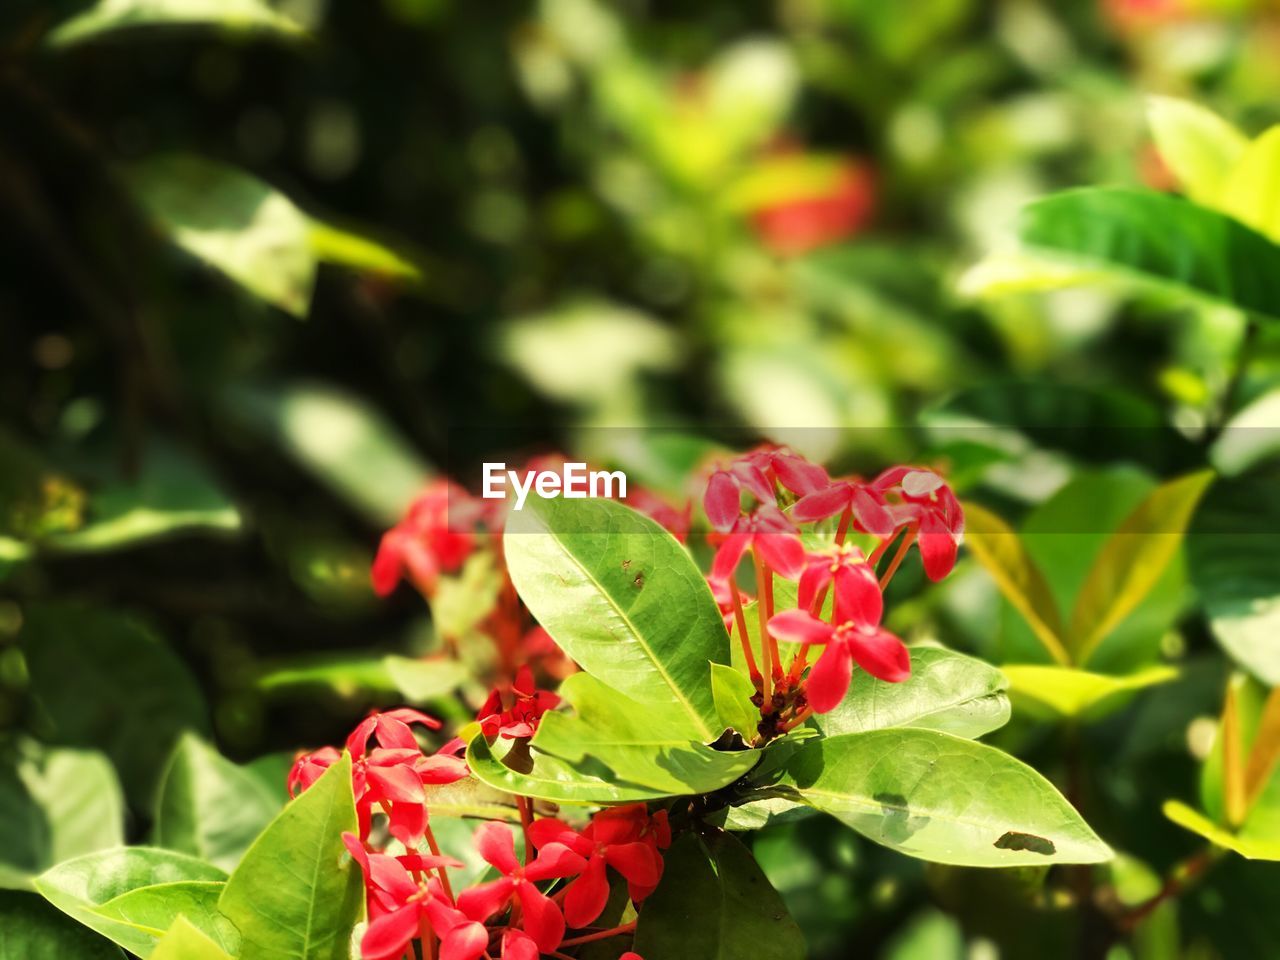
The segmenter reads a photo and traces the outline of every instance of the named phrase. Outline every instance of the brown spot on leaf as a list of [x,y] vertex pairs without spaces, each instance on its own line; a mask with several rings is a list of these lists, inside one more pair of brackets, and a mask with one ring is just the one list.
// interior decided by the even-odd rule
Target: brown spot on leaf
[[643,572],[638,572],[633,580],[634,586],[638,589],[642,589],[645,584],[645,577]]
[[1043,855],[1053,855],[1056,851],[1056,845],[1049,839],[1030,834],[1013,831],[1008,831],[993,843],[996,848],[1017,851],[1028,851]]

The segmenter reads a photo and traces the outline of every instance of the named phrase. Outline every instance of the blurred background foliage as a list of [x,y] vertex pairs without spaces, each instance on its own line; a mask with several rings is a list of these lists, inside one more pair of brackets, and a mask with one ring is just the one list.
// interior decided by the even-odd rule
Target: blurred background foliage
[[[458,719],[487,680],[483,670],[423,666],[440,630],[410,590],[377,602],[367,580],[373,547],[430,475],[466,476],[479,461],[556,448],[625,467],[638,482],[680,496],[688,469],[717,445],[780,438],[836,468],[870,472],[897,458],[932,462],[1019,529],[1057,604],[1069,610],[1108,534],[1166,478],[1197,466],[1227,417],[1280,381],[1275,335],[1260,333],[1242,366],[1243,317],[1094,286],[996,299],[973,298],[964,272],[1002,236],[1024,201],[1089,182],[1172,187],[1144,123],[1147,93],[1196,98],[1251,132],[1280,120],[1280,13],[1256,0],[920,0],[908,6],[859,0],[720,3],[406,0],[97,0],[7,0],[0,9],[0,817],[11,885],[71,854],[153,835],[160,782],[206,769],[281,800],[281,765],[296,747],[335,741],[369,706],[413,701]],[[753,848],[820,957],[957,958],[966,956],[1267,957],[1280,945],[1274,867],[1231,860],[1180,903],[1155,912],[1129,944],[1111,944],[1045,891],[1042,876],[924,866],[871,846],[827,821],[804,820],[759,831]],[[1137,611],[1096,652],[1072,704],[1038,702],[1034,672],[1015,685],[1015,721],[997,740],[1062,784],[1124,857],[1091,879],[1138,904],[1195,842],[1156,813],[1164,798],[1195,796],[1227,673],[1176,555]],[[895,580],[894,627],[916,642],[941,642],[1025,671],[1046,660],[1029,626],[972,559],[945,588],[924,592],[918,569]],[[462,625],[487,598],[485,570],[452,580],[435,612]]]

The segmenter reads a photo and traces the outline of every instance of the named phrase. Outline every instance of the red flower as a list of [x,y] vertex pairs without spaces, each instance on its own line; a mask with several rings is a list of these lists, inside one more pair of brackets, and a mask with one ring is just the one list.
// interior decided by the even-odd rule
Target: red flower
[[484,514],[484,506],[460,487],[448,481],[437,481],[415,500],[399,523],[383,535],[371,571],[373,588],[379,596],[386,596],[393,592],[401,579],[407,577],[424,596],[433,593],[440,573],[457,571],[475,547],[475,528]]
[[837,588],[835,611],[836,626],[821,621],[803,609],[793,609],[775,615],[768,623],[769,633],[777,639],[805,644],[825,644],[825,650],[810,670],[806,684],[806,694],[809,703],[818,714],[828,712],[840,703],[848,689],[854,662],[876,678],[892,682],[904,681],[910,674],[910,658],[907,650],[899,638],[880,627],[883,603],[879,587],[869,568],[863,565],[866,575],[856,575],[847,579],[843,590]]
[[885,505],[882,493],[872,486],[856,480],[839,480],[826,487],[803,496],[792,508],[792,517],[796,522],[804,523],[822,520],[849,510],[857,529],[882,537],[890,537],[896,528],[894,520]]
[[556,904],[535,886],[538,881],[577,875],[586,867],[586,860],[559,842],[547,844],[533,861],[522,866],[515,855],[512,834],[504,824],[489,822],[475,831],[475,844],[482,857],[502,874],[499,879],[478,885],[463,892],[458,899],[458,907],[472,920],[483,922],[506,908],[514,896],[521,904],[523,928],[542,952],[551,952],[561,943],[565,929],[565,920]]
[[874,202],[873,179],[866,167],[852,160],[843,160],[830,184],[825,184],[822,192],[797,197],[763,207],[754,213],[753,218],[756,230],[763,244],[778,255],[799,255],[837,242],[859,231],[870,218]]
[[518,929],[510,928],[503,934],[501,960],[538,960],[541,955],[536,942],[524,932]]
[[873,481],[872,486],[888,499],[893,498],[888,507],[897,527],[915,523],[918,528],[918,542],[926,575],[935,582],[945,578],[955,565],[958,548],[963,536],[964,518],[962,509],[955,495],[941,478],[930,470],[907,466],[898,466],[885,471]]
[[552,844],[562,844],[588,860],[582,874],[568,886],[564,901],[564,917],[570,927],[583,928],[598,918],[605,907],[610,892],[606,867],[612,867],[637,890],[652,891],[661,877],[662,861],[655,845],[640,839],[649,820],[644,804],[634,804],[598,814],[583,832],[579,833],[559,820],[546,818],[535,821],[529,828],[530,841],[539,849]]
[[744,490],[748,492],[762,505],[776,505],[776,498],[773,484],[759,464],[748,456],[735,459],[728,467],[715,470],[708,480],[704,496],[704,508],[709,521],[714,529],[725,532],[733,528],[741,516],[741,495]]
[[752,451],[743,458],[759,466],[771,483],[775,482],[797,496],[804,496],[826,488],[831,482],[826,470],[821,465],[815,464],[786,447],[778,446],[764,446]]
[[555,693],[537,689],[531,669],[526,665],[519,668],[514,683],[510,689],[513,699],[512,705],[504,709],[502,691],[495,688],[479,711],[478,716],[483,734],[489,738],[500,736],[507,739],[528,738],[533,736],[543,715],[558,706],[562,699]]
[[410,871],[420,876],[442,867],[462,867],[461,863],[450,858],[413,855],[400,858],[368,852],[358,838],[349,833],[343,835],[344,844],[364,872],[370,922],[361,942],[362,960],[394,960],[404,955],[419,934],[424,917],[441,941],[440,960],[478,960],[488,947],[489,933],[483,924],[471,920],[454,906],[436,877],[415,880]]
[[809,554],[798,587],[797,605],[800,610],[811,611],[818,596],[834,582],[836,595],[836,609],[849,610],[858,609],[860,596],[868,589],[868,584],[875,587],[878,595],[879,589],[874,571],[866,562],[861,550],[853,545],[842,545],[825,552]]
[[804,561],[804,550],[796,528],[776,506],[767,504],[758,507],[754,513],[737,519],[733,524],[717,550],[712,567],[712,579],[727,580],[733,576],[744,553],[750,547],[765,564],[786,578],[794,579],[800,575]]
[[[727,580],[708,577],[708,582],[713,596],[722,615],[726,629],[731,633],[734,627],[735,615],[735,606],[731,590]],[[744,592],[740,592],[741,601],[744,605],[750,602],[754,598]]]
[[628,491],[628,495],[620,501],[653,520],[673,535],[679,542],[684,543],[687,539],[691,522],[691,505],[687,500],[682,507],[676,507],[652,491],[641,488],[635,488]]

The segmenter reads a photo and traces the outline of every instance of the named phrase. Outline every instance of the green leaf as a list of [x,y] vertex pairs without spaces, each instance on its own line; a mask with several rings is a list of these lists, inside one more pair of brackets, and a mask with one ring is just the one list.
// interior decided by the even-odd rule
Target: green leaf
[[310,220],[287,196],[252,175],[221,163],[190,155],[165,155],[133,165],[125,175],[133,195],[157,226],[180,248],[219,271],[254,296],[300,318],[306,316],[311,300],[317,267],[310,243]]
[[1253,474],[1215,484],[1206,496],[1187,539],[1188,568],[1216,639],[1234,660],[1269,686],[1280,686],[1280,540],[1274,534],[1280,527],[1280,505],[1275,496],[1275,477],[1271,474]]
[[1056,863],[1091,863],[1109,860],[1111,852],[1052,785],[1033,769],[991,746],[932,731],[893,729],[812,740],[800,745],[786,766],[785,775],[775,790],[781,796],[792,796],[834,816],[869,839],[903,853],[939,863],[988,867]]
[[660,526],[627,507],[609,500],[529,499],[523,510],[510,514],[503,544],[510,575],[523,601],[564,651],[588,672],[640,703],[675,706],[694,737],[710,743],[720,733],[708,663],[729,663],[729,638],[708,586],[684,548]]
[[1183,296],[1205,299],[1273,318],[1280,316],[1280,247],[1234,219],[1172,196],[1125,188],[1106,187],[1070,190],[1036,201],[1025,208],[1017,236],[1027,252],[1047,256],[1080,270],[1156,287]]
[[634,948],[639,955],[667,960],[739,960],[748,956],[756,960],[803,960],[808,953],[801,931],[747,849],[730,834],[715,832],[702,837],[689,832],[679,837],[667,853],[662,882],[643,907],[636,932]]
[[209,925],[205,931],[234,946],[235,929],[216,912],[216,899],[226,874],[218,868],[186,855],[145,847],[127,847],[83,856],[55,866],[34,881],[37,891],[66,914],[133,953],[146,958],[163,932],[180,913]]
[[152,960],[232,960],[232,956],[184,917],[180,916],[164,935],[151,955]]
[[1076,663],[1086,664],[1103,639],[1137,607],[1156,585],[1178,552],[1195,509],[1214,476],[1213,472],[1205,470],[1166,482],[1150,494],[1121,524],[1101,548],[1077,597],[1070,625],[1071,650]]
[[477,759],[472,769],[477,778],[496,788],[558,802],[608,802],[710,793],[736,780],[758,762],[760,754],[752,750],[719,751],[704,745],[690,728],[686,715],[676,707],[637,703],[584,672],[567,677],[559,691],[574,712],[545,714],[537,732],[527,745],[505,743],[510,749],[499,762],[482,737],[473,738],[468,756]]
[[282,388],[267,389],[232,387],[225,398],[236,423],[282,449],[338,497],[360,512],[370,523],[385,527],[397,522],[426,483],[432,471],[386,416],[359,397],[327,384],[298,384]]
[[1177,800],[1168,800],[1163,806],[1163,813],[1170,820],[1188,830],[1208,840],[1215,845],[1235,852],[1247,859],[1280,861],[1280,830],[1265,836],[1259,836],[1245,832],[1247,827],[1235,833],[1215,823],[1203,814]]
[[98,752],[53,749],[19,767],[19,773],[39,808],[47,828],[48,847],[36,869],[42,869],[81,855],[124,845],[124,805],[119,782],[109,761]]
[[1042,573],[1016,533],[996,515],[972,503],[965,503],[965,544],[988,572],[1004,596],[1022,615],[1036,636],[1054,660],[1063,665],[1070,664],[1070,656],[1065,647],[1059,611],[1051,590]]
[[1265,461],[1273,459],[1280,450],[1280,389],[1272,389],[1263,394],[1232,416],[1210,448],[1210,461],[1220,474],[1231,477],[1238,476]]
[[116,946],[70,919],[34,894],[0,890],[0,960],[123,960],[124,955]]
[[137,476],[126,480],[112,475],[89,496],[86,525],[72,531],[52,534],[41,541],[42,546],[63,552],[96,552],[122,548],[194,531],[225,535],[238,532],[243,527],[240,512],[199,463],[175,448],[158,444],[150,449]]
[[1272,240],[1280,239],[1280,126],[1274,126],[1249,143],[1228,176],[1222,190],[1217,207]]
[[1151,96],[1148,101],[1147,117],[1157,149],[1162,160],[1191,199],[1207,206],[1216,207],[1231,172],[1249,145],[1248,138],[1232,125],[1214,113],[1192,102],[1166,96]]
[[232,870],[253,841],[279,811],[285,799],[283,785],[273,793],[258,777],[224,758],[195,734],[186,734],[179,740],[160,784],[155,817],[155,842],[160,846],[197,856],[226,870]]
[[726,727],[737,731],[748,742],[755,738],[760,717],[760,712],[751,699],[756,693],[755,687],[745,674],[730,666],[714,663],[711,667],[713,698],[722,724]]
[[814,725],[827,737],[895,727],[907,727],[941,731],[965,738],[975,738],[1003,726],[1009,718],[1010,707],[1005,691],[1008,684],[1001,671],[979,660],[944,649],[917,647],[911,649],[911,676],[904,682],[890,683],[879,680],[862,670],[857,670],[844,700],[831,712],[813,718]]
[[240,960],[276,960],[282,956],[302,960],[348,960],[351,933],[364,914],[363,879],[342,843],[342,833],[358,831],[352,788],[350,757],[346,755],[305,792],[286,807],[252,845],[229,880],[219,902],[221,910],[239,929],[242,939]]
[[1017,709],[1040,717],[1099,718],[1126,704],[1135,692],[1168,682],[1179,676],[1176,668],[1165,666],[1152,666],[1124,676],[1113,676],[1090,672],[1075,668],[1033,664],[1023,665],[1006,664],[1001,667],[1010,684],[1010,694]]
[[414,280],[421,279],[421,271],[414,263],[391,248],[350,230],[342,229],[334,225],[312,220],[309,224],[308,238],[312,250],[319,260],[387,277]]
[[30,675],[32,695],[38,700],[44,725],[41,735],[48,743],[100,749],[110,757],[132,804],[149,808],[160,772],[182,730],[206,731],[207,721],[201,689],[182,660],[154,634],[132,618],[113,611],[72,603],[43,603],[26,606],[20,639]]
[[305,657],[269,667],[257,679],[258,689],[271,694],[307,694],[323,688],[343,697],[350,697],[369,692],[385,695],[400,694],[409,701],[423,703],[451,693],[467,680],[469,675],[464,665],[454,660],[437,657],[419,660],[395,655],[373,655],[354,653]]
[[66,46],[125,30],[153,27],[213,27],[230,33],[263,35],[291,41],[306,37],[306,30],[299,24],[260,0],[98,0],[97,4],[56,27],[49,35],[48,42],[55,46]]

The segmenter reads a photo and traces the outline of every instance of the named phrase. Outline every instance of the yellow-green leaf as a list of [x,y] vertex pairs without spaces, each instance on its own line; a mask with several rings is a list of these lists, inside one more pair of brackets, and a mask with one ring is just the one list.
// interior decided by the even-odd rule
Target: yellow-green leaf
[[1152,96],[1148,103],[1147,117],[1157,149],[1164,163],[1174,175],[1183,191],[1196,202],[1211,206],[1215,206],[1231,172],[1249,145],[1248,138],[1232,125],[1210,110],[1189,101],[1163,96]]
[[1039,716],[1083,717],[1099,717],[1123,705],[1130,695],[1148,687],[1172,681],[1179,673],[1174,667],[1155,666],[1124,676],[1112,676],[1090,672],[1074,668],[1034,664],[1020,665],[1003,665],[1001,669],[1010,682],[1010,693],[1015,709]]
[[1271,128],[1250,143],[1229,175],[1223,187],[1219,207],[1225,212],[1273,240],[1280,239],[1280,124]]
[[1195,508],[1214,476],[1213,471],[1201,471],[1165,483],[1152,492],[1126,519],[1102,547],[1077,598],[1068,635],[1070,649],[1075,663],[1084,665],[1102,640],[1130,614],[1150,592],[1178,551]]
[[233,960],[230,955],[183,916],[179,916],[156,946],[149,960]]
[[1203,814],[1179,801],[1169,800],[1163,806],[1163,813],[1168,819],[1182,827],[1205,838],[1217,846],[1234,851],[1247,859],[1280,861],[1280,835],[1271,838],[1234,833],[1216,824]]

